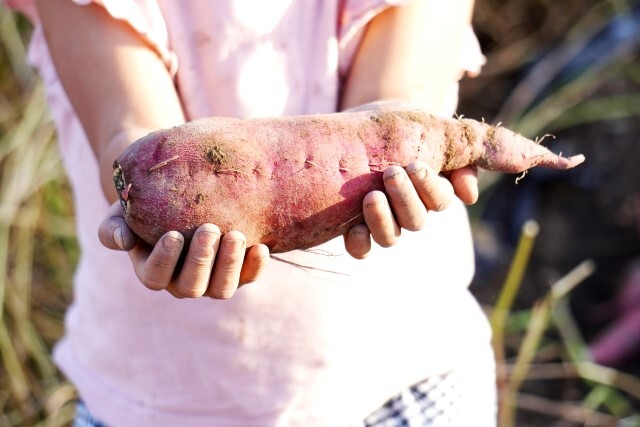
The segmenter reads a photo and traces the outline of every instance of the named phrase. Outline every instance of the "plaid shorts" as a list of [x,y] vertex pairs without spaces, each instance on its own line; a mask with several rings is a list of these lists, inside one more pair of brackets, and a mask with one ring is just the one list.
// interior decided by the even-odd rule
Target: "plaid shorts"
[[[382,406],[353,427],[453,427],[464,426],[467,424],[463,421],[464,412],[469,409],[459,403],[465,400],[461,386],[464,382],[463,374],[455,371],[448,373],[431,377],[408,388],[390,399]],[[95,419],[83,403],[79,401],[73,427],[106,427],[106,425]],[[480,425],[485,425],[484,421],[478,420]]]
[[458,402],[462,399],[462,392],[457,385],[457,372],[448,373],[431,377],[406,389],[390,399],[381,407],[368,416],[361,424],[353,427],[439,427],[458,426],[462,425],[459,421],[464,409]]
[[99,421],[95,419],[86,406],[83,401],[79,401],[76,405],[76,411],[72,427],[106,427],[106,425]]

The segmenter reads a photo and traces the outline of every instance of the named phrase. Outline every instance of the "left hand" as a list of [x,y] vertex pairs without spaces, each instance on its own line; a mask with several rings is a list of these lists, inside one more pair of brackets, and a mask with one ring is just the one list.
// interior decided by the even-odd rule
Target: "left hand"
[[389,167],[383,175],[386,194],[380,191],[374,191],[367,194],[363,201],[363,211],[365,223],[353,227],[344,235],[346,251],[353,257],[359,259],[365,258],[371,250],[371,238],[382,247],[390,247],[396,243],[401,233],[402,228],[412,231],[417,231],[423,228],[426,222],[428,211],[441,211],[448,207],[455,196],[468,205],[475,203],[478,197],[477,170],[472,167],[466,167],[440,175],[423,162],[413,162],[404,169],[398,166]]

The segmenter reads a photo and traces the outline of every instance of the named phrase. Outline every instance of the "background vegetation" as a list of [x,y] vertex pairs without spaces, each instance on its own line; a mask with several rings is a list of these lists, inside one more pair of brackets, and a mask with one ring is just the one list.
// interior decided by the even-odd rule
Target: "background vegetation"
[[[640,132],[640,5],[638,1],[536,0],[514,1],[478,0],[474,22],[488,60],[481,77],[464,81],[460,111],[467,116],[487,118],[531,137],[554,134],[543,143],[564,154],[585,153],[587,164],[566,174],[534,169],[516,185],[514,176],[482,175],[484,190],[480,203],[471,208],[478,263],[473,289],[491,317],[500,369],[499,382],[501,393],[500,421],[502,426],[640,426],[640,350],[640,322],[622,318],[621,298],[631,301],[629,289],[640,289],[640,282],[624,275],[636,264],[640,251],[638,221],[638,195],[640,148],[637,143]],[[624,360],[621,356],[610,368],[594,363],[588,345],[613,326],[622,334],[616,347],[629,349]],[[640,310],[640,303],[634,302],[634,317]]]
[[[554,132],[558,142],[549,142],[556,151],[586,152],[592,166],[566,179],[530,174],[514,194],[514,177],[483,174],[483,199],[471,209],[478,250],[478,277],[472,288],[491,316],[500,366],[501,418],[502,426],[640,426],[640,361],[635,360],[615,369],[592,363],[585,343],[605,326],[587,321],[598,307],[584,302],[613,296],[623,266],[638,257],[638,212],[633,210],[639,180],[637,144],[640,86],[638,2],[629,0],[477,0],[474,23],[489,61],[480,78],[463,82],[460,112],[467,116],[501,123],[531,137]],[[74,236],[73,203],[56,149],[55,135],[39,80],[27,64],[24,56],[30,28],[25,20],[0,7],[0,426],[66,426],[72,417],[75,392],[55,368],[50,358],[51,347],[63,333],[63,314],[71,299],[71,280],[79,252]],[[535,209],[522,209],[532,192],[534,187]],[[629,339],[640,339],[640,329]]]
[[0,6],[0,281],[0,426],[61,425],[70,420],[74,391],[58,373],[50,358],[51,346],[63,333],[63,313],[70,300],[70,283],[78,253],[74,236],[73,205],[57,152],[54,129],[49,116],[41,84],[25,60],[26,42],[30,29],[25,21]]

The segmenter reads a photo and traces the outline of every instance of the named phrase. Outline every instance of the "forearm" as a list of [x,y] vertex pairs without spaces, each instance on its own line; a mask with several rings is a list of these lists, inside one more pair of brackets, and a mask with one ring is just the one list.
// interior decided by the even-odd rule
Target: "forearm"
[[377,100],[392,99],[404,100],[414,102],[431,111],[438,112],[442,106],[452,86],[458,77],[459,63],[464,33],[470,22],[473,5],[473,0],[444,2],[437,0],[414,0],[406,6],[389,8],[377,16],[369,23],[351,69],[343,87],[341,109],[346,109]]
[[125,23],[111,18],[103,8],[97,5],[79,6],[68,0],[37,0],[39,12],[51,54],[59,77],[85,131],[99,164],[102,188],[110,203],[118,199],[111,180],[113,160],[133,141],[151,131],[183,123],[184,115],[172,78],[158,54]]

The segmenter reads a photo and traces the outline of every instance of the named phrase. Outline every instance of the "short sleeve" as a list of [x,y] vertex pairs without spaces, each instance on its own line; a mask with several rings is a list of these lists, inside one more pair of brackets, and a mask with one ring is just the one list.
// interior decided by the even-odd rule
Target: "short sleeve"
[[369,22],[377,15],[389,7],[406,5],[411,0],[345,0],[342,9],[338,29],[338,37],[340,53],[340,73],[344,76],[350,67],[359,44],[363,35],[363,31]]
[[[87,5],[93,3],[101,6],[114,18],[125,22],[135,30],[158,54],[173,75],[177,69],[177,57],[169,50],[168,34],[167,27],[159,7],[155,0],[68,0],[80,5]],[[39,20],[37,9],[33,0],[3,0],[6,6],[23,14],[31,20],[37,28],[32,41],[30,59],[37,67],[37,59],[33,55],[41,49],[37,44],[44,42],[38,30]]]

